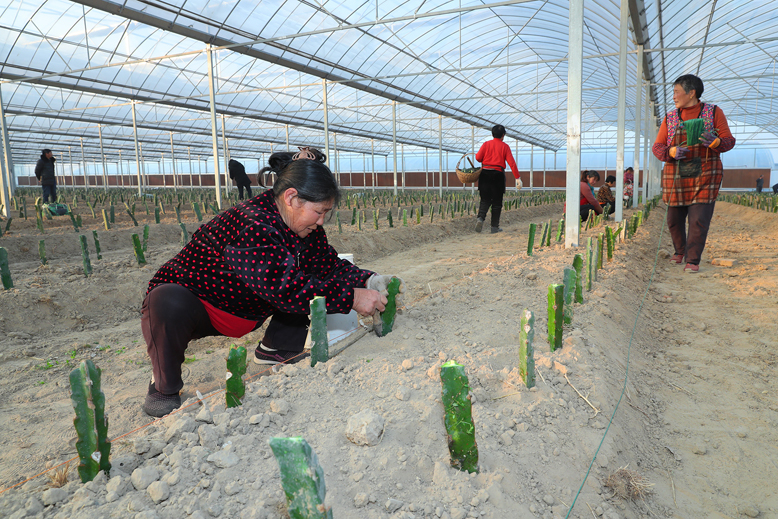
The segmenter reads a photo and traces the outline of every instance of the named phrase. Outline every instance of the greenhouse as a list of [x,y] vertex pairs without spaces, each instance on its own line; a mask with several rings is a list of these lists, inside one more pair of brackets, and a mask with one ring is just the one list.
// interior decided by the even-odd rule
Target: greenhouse
[[[0,0],[0,363],[8,401],[0,407],[0,517],[74,517],[304,519],[377,519],[778,517],[778,472],[775,346],[778,293],[778,19],[775,0],[177,0]],[[297,160],[326,175],[316,193],[278,182]],[[152,310],[152,298],[174,285],[193,301],[167,299]],[[502,165],[487,163],[496,148]]]

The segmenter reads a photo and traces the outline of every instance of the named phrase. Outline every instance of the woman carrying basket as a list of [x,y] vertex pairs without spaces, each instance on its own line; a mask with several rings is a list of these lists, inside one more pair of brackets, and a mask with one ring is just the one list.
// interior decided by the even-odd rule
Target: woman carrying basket
[[476,160],[482,163],[482,170],[478,180],[478,187],[481,198],[475,231],[481,233],[487,212],[491,206],[491,233],[497,233],[503,231],[498,227],[503,204],[503,196],[506,188],[505,175],[505,169],[506,161],[510,165],[512,173],[516,180],[517,190],[521,187],[520,176],[509,146],[503,142],[506,131],[503,125],[495,125],[492,129],[493,139],[484,143],[476,155]]

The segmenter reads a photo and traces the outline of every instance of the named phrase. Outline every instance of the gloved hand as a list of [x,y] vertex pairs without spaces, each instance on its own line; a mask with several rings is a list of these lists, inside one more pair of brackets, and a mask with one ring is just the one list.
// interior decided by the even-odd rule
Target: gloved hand
[[522,189],[523,185],[521,178],[518,178],[515,180],[517,192],[518,191],[520,191]]
[[686,157],[689,151],[687,147],[681,146],[676,147],[671,147],[669,151],[670,156],[676,160],[681,160]]
[[716,134],[710,131],[708,131],[703,133],[700,137],[700,143],[709,148],[714,149],[720,145],[721,141],[716,135]]

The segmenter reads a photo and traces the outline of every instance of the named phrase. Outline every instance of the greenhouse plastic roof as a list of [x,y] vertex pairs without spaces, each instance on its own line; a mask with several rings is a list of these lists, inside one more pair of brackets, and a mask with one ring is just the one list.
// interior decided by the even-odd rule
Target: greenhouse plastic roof
[[[220,133],[222,116],[231,151],[264,152],[282,146],[308,144],[324,148],[323,78],[328,81],[327,93],[330,145],[347,152],[391,154],[395,101],[397,142],[437,151],[441,124],[443,150],[465,153],[485,139],[492,124],[504,124],[511,138],[552,151],[566,147],[568,2],[531,0],[501,1],[309,1],[181,0],[175,4],[156,0],[0,0],[0,86],[15,164],[35,162],[41,147],[78,149],[83,141],[87,155],[99,153],[98,133],[109,160],[133,155],[132,102],[145,157],[170,152],[172,139],[178,154],[209,155],[212,151],[207,46],[213,45],[215,103]],[[778,129],[778,104],[774,87],[778,49],[773,1],[630,0],[630,35],[627,74],[627,129],[634,133],[637,65],[636,43],[644,44],[644,77],[649,79],[657,117],[672,107],[672,81],[684,73],[697,73],[705,82],[704,100],[721,106],[737,135],[775,146]],[[610,0],[586,0],[584,14],[582,147],[614,147],[617,116],[620,2]]]

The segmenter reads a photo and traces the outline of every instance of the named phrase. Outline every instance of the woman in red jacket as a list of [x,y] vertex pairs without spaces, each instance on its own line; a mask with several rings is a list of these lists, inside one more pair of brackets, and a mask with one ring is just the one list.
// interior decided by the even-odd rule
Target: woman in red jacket
[[603,210],[602,206],[596,200],[593,189],[593,184],[601,179],[598,172],[593,170],[586,170],[582,172],[580,186],[580,214],[582,222],[587,220],[591,210],[593,210],[597,215],[602,214]]
[[[676,265],[686,261],[685,272],[694,273],[698,271],[717,197],[723,178],[723,166],[719,155],[732,149],[736,140],[729,130],[726,118],[719,107],[699,101],[704,89],[701,79],[693,75],[683,75],[676,80],[673,87],[673,99],[676,109],[668,112],[662,123],[652,150],[655,156],[665,163],[662,174],[662,197],[668,206],[667,223],[673,241],[675,252],[670,261]],[[704,130],[697,143],[688,141],[684,122],[701,118]],[[688,238],[686,234],[687,218],[689,229]]]
[[275,153],[269,157],[269,169],[279,175],[272,189],[221,213],[196,231],[189,242],[177,255],[162,266],[151,280],[142,308],[141,326],[154,373],[143,408],[150,416],[163,416],[182,405],[179,393],[183,386],[181,368],[189,341],[207,336],[240,337],[259,328],[268,317],[272,317],[262,340],[255,351],[255,364],[274,364],[301,360],[308,331],[310,303],[314,296],[325,296],[327,313],[347,313],[352,309],[366,315],[383,310],[387,300],[383,292],[391,278],[358,268],[346,260],[341,260],[328,242],[322,226],[326,215],[339,200],[339,189],[334,176],[324,162],[326,157],[315,149],[302,148],[299,154]]
[[475,231],[480,233],[488,210],[491,206],[491,233],[500,232],[499,224],[503,202],[503,196],[506,188],[505,173],[504,174],[506,162],[510,165],[512,173],[516,180],[516,186],[520,187],[520,179],[518,169],[514,160],[509,146],[502,141],[506,133],[504,126],[496,124],[492,129],[493,139],[484,143],[476,155],[476,160],[482,164],[482,171],[478,180],[478,186],[481,199],[480,202]]

